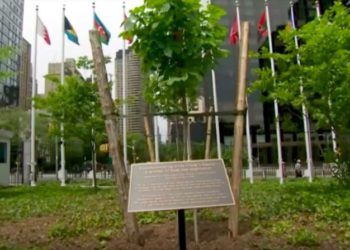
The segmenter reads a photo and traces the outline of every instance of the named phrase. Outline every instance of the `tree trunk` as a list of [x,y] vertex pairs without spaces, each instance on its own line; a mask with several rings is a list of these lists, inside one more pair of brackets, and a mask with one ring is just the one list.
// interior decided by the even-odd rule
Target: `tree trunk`
[[240,55],[238,82],[236,88],[236,103],[235,105],[237,112],[234,123],[234,136],[233,159],[233,169],[231,182],[231,186],[233,193],[235,201],[235,205],[231,208],[229,221],[229,225],[230,235],[233,239],[237,238],[238,234],[239,211],[241,172],[242,167],[243,163],[243,144],[244,122],[244,112],[246,108],[245,93],[248,58],[248,46],[249,26],[248,22],[243,22],[242,29],[242,36],[240,46]]
[[149,125],[149,121],[147,116],[144,116],[144,125],[145,129],[146,137],[148,148],[149,155],[150,159],[151,162],[155,162],[155,154],[154,149],[151,138]]
[[96,71],[98,88],[103,114],[105,117],[105,123],[108,139],[110,154],[112,157],[113,167],[115,174],[118,187],[120,204],[123,215],[125,226],[129,241],[140,245],[144,245],[144,240],[142,236],[139,232],[138,226],[135,214],[131,213],[128,213],[127,208],[128,200],[129,180],[120,152],[120,146],[118,143],[118,128],[116,120],[116,113],[111,96],[110,89],[108,85],[107,75],[101,43],[99,39],[97,31],[90,29],[89,33],[93,56],[93,59]]

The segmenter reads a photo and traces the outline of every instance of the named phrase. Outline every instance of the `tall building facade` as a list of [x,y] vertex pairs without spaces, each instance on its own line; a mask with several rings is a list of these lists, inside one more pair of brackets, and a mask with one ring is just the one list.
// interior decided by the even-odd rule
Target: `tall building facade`
[[[22,34],[23,20],[24,4],[24,0],[0,0],[0,47],[11,47],[19,51],[21,44]],[[20,78],[18,73],[20,68],[20,55],[15,55],[14,57],[6,61],[0,62],[0,71],[7,71],[14,72],[14,75],[11,77],[6,79],[2,79],[0,83],[0,106],[18,106],[19,100],[19,78]]]
[[[64,72],[65,76],[76,75],[77,75],[81,76],[80,72],[77,69],[75,60],[71,58],[67,58],[64,64]],[[48,75],[53,75],[59,78],[60,80],[61,68],[61,63],[49,63],[48,66]],[[44,95],[46,96],[50,92],[54,91],[56,88],[56,84],[53,82],[47,79],[45,79],[45,90]]]
[[[144,132],[143,116],[146,114],[146,107],[142,92],[143,85],[142,84],[141,63],[139,58],[130,50],[126,50],[126,86],[127,108],[127,133],[139,133],[143,134]],[[122,64],[123,60],[122,55],[122,50],[120,50],[116,53],[115,64],[115,76],[116,86],[115,91],[116,91],[115,95],[117,99],[122,100],[123,95],[122,90]],[[122,107],[120,107],[120,112],[121,114]]]
[[20,57],[20,67],[19,76],[20,80],[19,91],[19,107],[25,110],[29,110],[31,107],[32,85],[32,75],[31,54],[31,45],[29,42],[22,38]]

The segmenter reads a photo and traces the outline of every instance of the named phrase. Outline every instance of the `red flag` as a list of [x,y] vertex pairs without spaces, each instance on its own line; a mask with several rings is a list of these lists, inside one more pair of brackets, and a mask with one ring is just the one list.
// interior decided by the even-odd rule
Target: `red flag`
[[45,27],[43,23],[39,17],[37,17],[37,34],[41,36],[49,46],[51,44],[50,39],[47,28]]
[[236,16],[233,20],[231,27],[230,34],[230,44],[234,44],[233,45],[237,43],[239,38],[238,29],[238,21]]
[[258,31],[260,38],[264,39],[265,38],[267,37],[268,33],[268,31],[266,25],[266,11],[264,11],[261,16],[258,23]]
[[[125,26],[126,23],[128,18],[126,14],[124,12],[124,20],[122,24],[123,25]],[[126,38],[127,39],[129,44],[131,44],[133,41],[133,37],[131,36]]]

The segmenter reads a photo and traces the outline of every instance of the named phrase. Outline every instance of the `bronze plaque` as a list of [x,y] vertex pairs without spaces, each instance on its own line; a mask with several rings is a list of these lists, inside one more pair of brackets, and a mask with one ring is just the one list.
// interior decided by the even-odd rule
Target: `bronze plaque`
[[172,210],[234,205],[234,200],[225,167],[223,161],[218,159],[211,160],[203,160],[185,161],[135,164],[131,165],[128,211],[132,212]]

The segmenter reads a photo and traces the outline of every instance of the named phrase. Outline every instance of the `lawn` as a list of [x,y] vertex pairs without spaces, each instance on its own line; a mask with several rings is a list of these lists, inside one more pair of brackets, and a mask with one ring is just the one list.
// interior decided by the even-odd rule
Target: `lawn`
[[[238,240],[232,245],[227,239],[227,224],[228,208],[202,209],[199,212],[201,249],[234,249],[263,249],[350,249],[350,191],[338,185],[334,181],[323,179],[310,184],[305,180],[298,180],[292,179],[281,185],[276,181],[259,181],[252,185],[247,182],[243,182],[241,196],[241,232]],[[118,204],[116,188],[112,186],[107,186],[95,189],[76,183],[62,187],[54,183],[39,183],[38,187],[18,187],[0,188],[0,249],[117,249],[136,249],[129,246],[122,231],[122,222]],[[176,249],[175,212],[138,213],[138,219],[146,238],[146,249]],[[193,220],[191,211],[186,211],[189,248],[194,244],[191,229]]]

